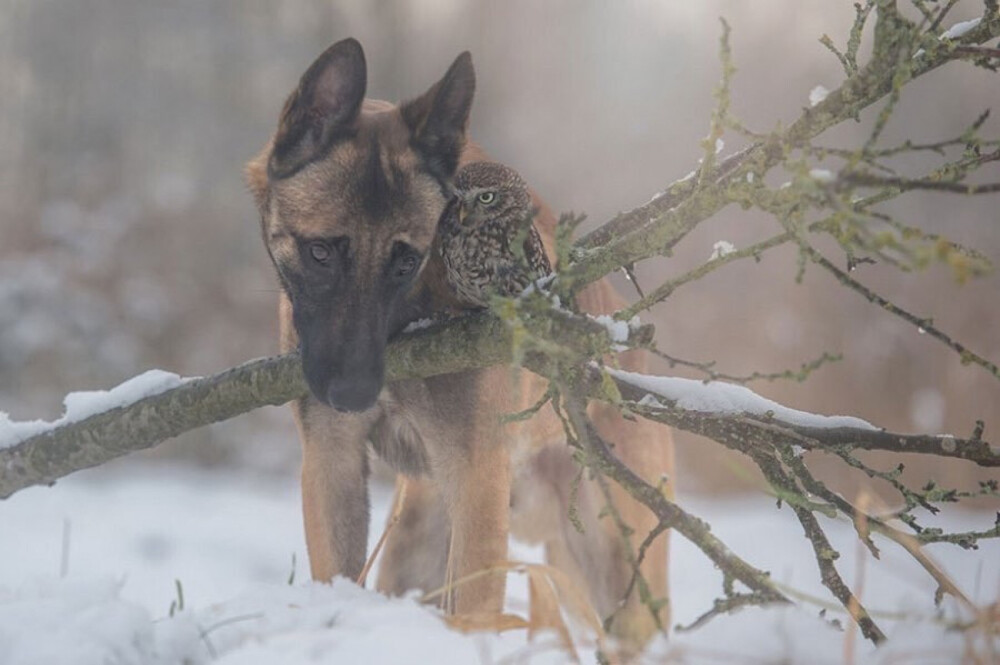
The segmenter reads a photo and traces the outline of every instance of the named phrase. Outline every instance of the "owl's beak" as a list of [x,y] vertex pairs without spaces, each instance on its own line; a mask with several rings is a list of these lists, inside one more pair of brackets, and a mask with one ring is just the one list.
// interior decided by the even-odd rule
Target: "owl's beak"
[[464,225],[465,219],[467,217],[468,213],[464,200],[460,199],[458,203],[458,210],[457,212],[460,225]]

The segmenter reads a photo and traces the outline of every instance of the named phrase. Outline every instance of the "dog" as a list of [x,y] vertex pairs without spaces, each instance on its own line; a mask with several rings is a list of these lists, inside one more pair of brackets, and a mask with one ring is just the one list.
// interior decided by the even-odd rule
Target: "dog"
[[[365,564],[369,516],[369,445],[398,472],[423,479],[411,481],[397,524],[386,543],[377,587],[388,592],[436,588],[444,582],[446,561],[457,580],[506,562],[508,534],[544,544],[550,562],[567,572],[604,616],[616,613],[611,630],[627,643],[641,645],[656,628],[648,612],[633,595],[619,608],[632,573],[616,526],[597,517],[605,502],[593,482],[585,479],[576,495],[584,533],[577,532],[566,517],[576,470],[558,417],[544,411],[524,422],[502,425],[502,416],[531,405],[546,390],[543,378],[501,367],[388,383],[384,379],[385,346],[411,322],[457,306],[433,247],[438,222],[453,193],[451,179],[460,165],[488,158],[466,135],[476,79],[469,53],[459,55],[444,75],[421,96],[398,105],[365,99],[367,73],[363,49],[354,38],[333,43],[306,71],[282,109],[277,130],[245,172],[260,215],[263,238],[281,285],[279,312],[282,351],[300,350],[309,395],[292,404],[302,446],[302,501],[312,579],[326,582],[340,574],[355,580]],[[670,431],[645,421],[626,421],[614,408],[594,405],[590,416],[624,462],[652,482],[673,471]],[[452,611],[465,614],[502,612],[506,576],[499,573],[476,575],[452,589]],[[650,547],[641,569],[655,597],[667,597],[665,534]],[[616,507],[634,530],[632,548],[657,524],[651,513],[615,488]],[[579,296],[580,307],[595,314],[613,311],[623,303],[607,282],[590,285]],[[556,217],[535,195],[536,223],[551,257]],[[638,371],[645,369],[645,358],[636,351],[621,356],[620,365]]]

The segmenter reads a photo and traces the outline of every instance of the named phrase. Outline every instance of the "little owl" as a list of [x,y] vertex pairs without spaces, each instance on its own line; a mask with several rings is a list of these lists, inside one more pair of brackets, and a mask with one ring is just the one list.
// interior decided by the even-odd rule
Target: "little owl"
[[440,250],[449,283],[463,305],[474,307],[488,307],[490,295],[517,296],[528,286],[552,271],[539,234],[532,222],[535,212],[527,185],[516,171],[499,163],[489,162],[475,162],[462,167],[454,177],[458,195],[441,219],[439,230]]

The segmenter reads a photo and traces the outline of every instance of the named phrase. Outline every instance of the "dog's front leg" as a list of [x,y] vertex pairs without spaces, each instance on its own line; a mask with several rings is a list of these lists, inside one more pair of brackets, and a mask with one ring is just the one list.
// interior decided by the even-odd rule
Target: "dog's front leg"
[[310,397],[297,402],[294,409],[303,447],[302,480],[302,496],[306,538],[312,578],[317,581],[328,582],[338,574],[355,581],[363,568],[366,556],[369,516],[369,503],[367,487],[368,468],[366,442],[374,416],[367,414],[343,414],[321,404]]
[[[453,498],[449,503],[452,524],[451,565],[454,580],[459,583],[454,588],[454,609],[456,613],[498,613],[502,611],[505,591],[506,570],[500,569],[487,573],[488,569],[496,567],[507,560],[510,485],[509,458],[506,446],[496,441],[485,442],[479,441],[468,457],[459,460],[451,475],[451,486],[447,491]],[[464,579],[476,575],[468,581]]]

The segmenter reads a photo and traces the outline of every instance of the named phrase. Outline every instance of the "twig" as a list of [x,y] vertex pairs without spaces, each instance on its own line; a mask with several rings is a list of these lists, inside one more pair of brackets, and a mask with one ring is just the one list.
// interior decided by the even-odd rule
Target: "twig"
[[[885,641],[886,637],[857,598],[842,579],[833,562],[839,555],[833,548],[811,509],[796,502],[790,502],[790,506],[802,526],[806,536],[812,545],[823,583],[848,611],[861,629],[865,637],[877,645]],[[757,449],[752,452],[751,456],[775,489],[788,494],[799,494],[799,490],[792,479],[784,472],[776,459]]]
[[704,626],[713,619],[722,615],[732,613],[744,607],[762,605],[769,602],[755,593],[736,593],[723,598],[715,599],[712,608],[701,615],[688,625],[678,625],[675,629],[679,632],[688,632]]
[[774,381],[782,379],[793,379],[799,382],[805,381],[814,371],[831,362],[839,362],[843,358],[838,354],[824,353],[818,358],[802,364],[798,370],[786,370],[778,372],[764,373],[755,371],[748,375],[734,375],[714,370],[715,361],[701,363],[680,358],[667,354],[652,346],[646,349],[668,362],[671,368],[678,366],[687,367],[700,371],[706,375],[706,382],[719,380],[742,385],[756,381]]
[[651,309],[654,305],[671,296],[675,290],[684,285],[697,280],[725,265],[741,259],[750,258],[758,259],[763,252],[786,243],[792,239],[792,235],[788,233],[782,233],[739,250],[733,251],[710,260],[676,278],[663,283],[643,298],[615,314],[615,319],[627,321],[642,311]]
[[[580,405],[580,397],[567,402],[567,414],[580,442],[588,448],[589,459],[600,472],[612,478],[635,499],[652,510],[659,520],[667,524],[702,550],[719,568],[757,593],[764,602],[787,602],[786,598],[774,589],[768,574],[755,568],[734,554],[710,531],[706,523],[683,510],[654,487],[646,482],[613,455],[608,446],[588,421]],[[568,385],[573,385],[575,389],[588,383],[572,381],[563,384],[560,391],[566,391]],[[579,435],[585,431],[585,438]]]
[[963,364],[973,363],[982,367],[995,377],[1000,379],[1000,368],[994,363],[985,359],[944,333],[934,326],[931,320],[918,317],[903,309],[863,285],[846,273],[838,268],[815,249],[804,243],[800,245],[803,251],[815,263],[834,275],[840,283],[863,296],[870,302],[879,306],[886,311],[916,326],[918,330],[936,339],[958,353]]

